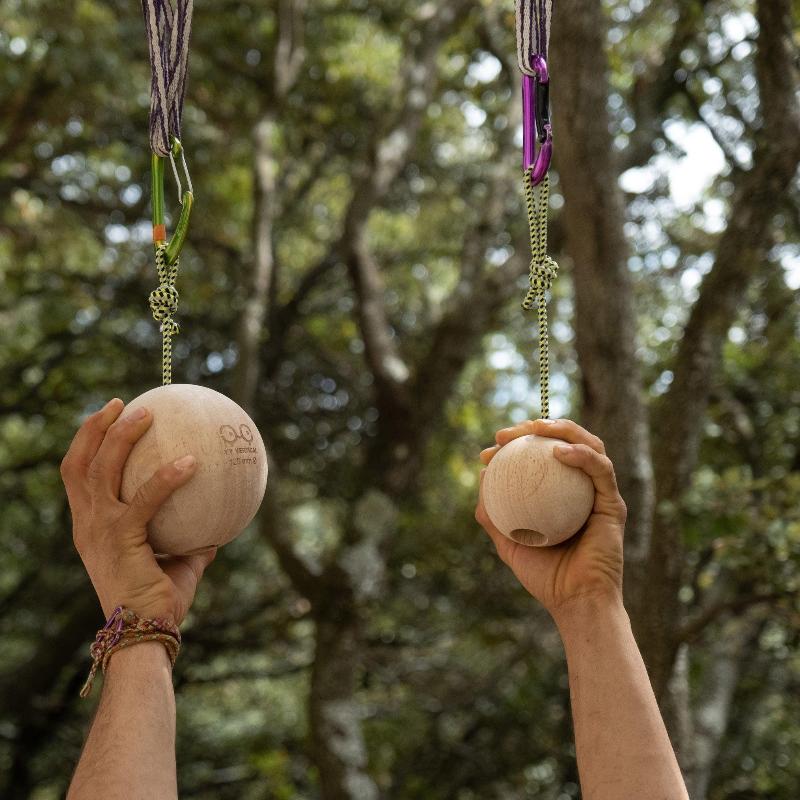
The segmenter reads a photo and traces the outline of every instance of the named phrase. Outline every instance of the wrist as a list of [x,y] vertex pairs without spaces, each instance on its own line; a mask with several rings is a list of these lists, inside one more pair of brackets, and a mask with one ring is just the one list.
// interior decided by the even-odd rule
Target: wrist
[[577,595],[566,600],[549,610],[563,640],[591,631],[597,631],[599,626],[607,625],[610,621],[622,618],[628,619],[624,605],[621,590],[613,589]]
[[168,651],[160,641],[143,641],[134,646],[123,648],[115,652],[108,662],[106,670],[107,675],[125,673],[126,677],[132,670],[137,672],[166,669],[171,672],[172,666]]
[[[129,608],[118,606],[109,617],[105,625],[98,632],[94,642],[90,648],[92,663],[88,677],[80,693],[80,697],[86,697],[91,691],[93,681],[99,667],[104,674],[112,657],[131,648],[142,648],[149,644],[156,644],[168,657],[170,666],[174,663],[180,649],[181,639],[179,629],[174,624],[163,619],[152,619],[140,617]],[[123,659],[123,663],[135,663],[127,659]],[[152,659],[151,650],[147,650],[147,655]]]
[[121,607],[128,609],[142,619],[163,620],[174,625],[178,625],[174,599],[162,590],[149,592],[133,591],[124,586],[115,583],[104,585],[95,585],[96,592],[104,615],[107,619],[111,616],[116,608]]
[[119,598],[115,603],[107,600],[101,600],[100,605],[107,620],[118,606],[128,609],[142,619],[155,620],[160,620],[175,626],[179,627],[174,614],[169,605],[163,604],[155,604],[138,602],[135,600],[126,600],[123,595],[117,594],[116,597]]

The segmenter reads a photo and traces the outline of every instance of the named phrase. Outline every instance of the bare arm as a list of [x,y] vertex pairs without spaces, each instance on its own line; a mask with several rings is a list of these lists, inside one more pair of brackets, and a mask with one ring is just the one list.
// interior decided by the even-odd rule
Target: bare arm
[[[76,435],[61,467],[72,513],[74,542],[96,591],[105,616],[109,617],[116,606],[123,606],[146,619],[165,619],[179,626],[190,607],[197,584],[216,552],[157,560],[147,541],[146,525],[173,491],[191,479],[195,469],[194,460],[186,457],[161,468],[140,489],[130,505],[119,500],[122,471],[130,451],[152,422],[149,412],[141,416],[123,414],[123,402],[115,400],[87,420]],[[67,796],[69,800],[170,800],[177,797],[175,753],[175,704],[169,655],[160,641],[140,642],[112,654],[106,671],[99,707]]]
[[584,800],[627,800],[646,797],[661,800],[689,800],[686,789],[622,601],[622,545],[626,510],[616,484],[613,468],[599,439],[568,420],[534,421],[498,432],[498,446],[484,451],[480,458],[487,464],[500,447],[520,435],[533,434],[560,438],[571,444],[563,450],[555,449],[556,456],[566,464],[585,470],[595,485],[595,505],[583,531],[562,545],[548,548],[524,547],[504,537],[491,523],[480,499],[475,516],[495,542],[499,556],[510,566],[524,587],[547,607],[556,622],[566,650],[579,773]]
[[159,642],[146,642],[117,652],[109,662],[98,711],[68,793],[68,800],[78,800],[103,797],[107,800],[167,800],[178,797],[175,758],[175,701],[171,676],[171,666],[165,648]]
[[556,620],[566,650],[577,756],[583,796],[588,800],[620,800],[636,797],[650,797],[662,800],[688,800],[688,795],[625,610],[621,601],[587,598],[559,611]]

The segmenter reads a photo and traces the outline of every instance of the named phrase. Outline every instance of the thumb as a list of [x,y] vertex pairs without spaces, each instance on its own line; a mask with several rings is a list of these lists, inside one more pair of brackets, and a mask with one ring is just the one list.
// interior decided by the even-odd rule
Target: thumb
[[197,466],[195,458],[191,455],[187,455],[161,468],[146,482],[140,487],[131,502],[127,515],[136,525],[144,527],[153,517],[174,491],[189,481],[195,473]]
[[217,548],[213,547],[206,552],[183,556],[170,557],[159,562],[161,568],[174,584],[187,611],[190,607],[200,580],[206,568],[214,559],[217,553]]

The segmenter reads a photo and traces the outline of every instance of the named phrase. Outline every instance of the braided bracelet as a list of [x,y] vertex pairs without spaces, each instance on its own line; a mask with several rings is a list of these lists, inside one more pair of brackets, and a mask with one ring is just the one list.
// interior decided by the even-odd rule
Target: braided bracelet
[[80,698],[85,698],[90,693],[98,667],[105,673],[110,657],[119,650],[141,642],[152,641],[161,642],[165,647],[173,667],[180,648],[181,638],[178,626],[164,619],[143,619],[134,612],[122,606],[117,606],[104,626],[98,632],[95,640],[90,647],[90,654],[93,660],[88,677],[80,693]]

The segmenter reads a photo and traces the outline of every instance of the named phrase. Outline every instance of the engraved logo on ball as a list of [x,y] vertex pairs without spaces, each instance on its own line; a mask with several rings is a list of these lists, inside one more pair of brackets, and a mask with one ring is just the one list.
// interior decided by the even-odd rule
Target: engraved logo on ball
[[252,445],[254,438],[251,428],[246,424],[242,423],[238,427],[227,424],[220,425],[219,434],[223,444],[223,450],[226,460],[228,466],[257,465],[257,449]]

